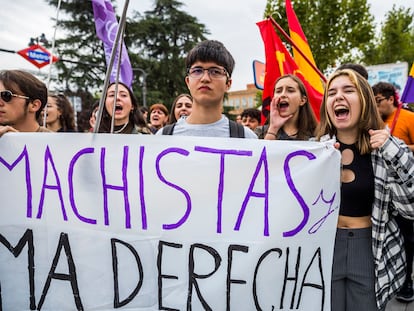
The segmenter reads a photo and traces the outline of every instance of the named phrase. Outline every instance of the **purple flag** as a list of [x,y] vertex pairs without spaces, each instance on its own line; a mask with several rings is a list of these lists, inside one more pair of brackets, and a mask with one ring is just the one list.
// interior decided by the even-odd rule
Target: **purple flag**
[[[118,29],[118,22],[112,5],[110,0],[92,0],[92,4],[94,13],[96,32],[98,37],[103,41],[107,65],[109,65],[112,50]],[[119,80],[129,86],[132,85],[133,74],[131,65],[125,45],[122,44],[121,66]],[[113,82],[116,80],[116,75],[118,63],[118,57],[119,53],[116,53],[114,64],[110,77],[110,81]],[[118,48],[119,50],[120,44],[119,43]]]
[[401,102],[406,103],[414,103],[414,62],[409,73],[405,87],[401,97]]

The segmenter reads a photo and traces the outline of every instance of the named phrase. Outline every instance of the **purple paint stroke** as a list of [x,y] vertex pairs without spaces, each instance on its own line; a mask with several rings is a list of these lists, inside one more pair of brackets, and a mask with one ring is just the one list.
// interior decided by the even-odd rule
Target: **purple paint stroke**
[[176,148],[168,148],[159,154],[156,159],[156,169],[158,178],[164,183],[169,186],[181,192],[186,197],[187,207],[183,217],[174,224],[163,224],[163,229],[168,230],[176,229],[185,223],[189,216],[192,208],[191,200],[190,196],[186,190],[166,180],[162,174],[160,167],[160,163],[162,159],[166,156],[171,153],[177,153],[186,156],[190,155],[187,150]]
[[27,199],[27,208],[26,215],[27,219],[32,217],[32,188],[31,184],[30,163],[28,153],[26,145],[25,145],[22,152],[21,153],[18,157],[11,165],[5,160],[1,157],[0,158],[0,163],[1,163],[10,171],[12,171],[17,164],[23,159],[23,156],[25,159],[25,179],[26,183]]
[[326,204],[329,205],[327,214],[325,215],[313,225],[311,227],[308,231],[309,234],[313,234],[317,232],[322,226],[328,218],[333,212],[339,208],[339,205],[333,207],[334,200],[335,202],[336,193],[333,194],[332,198],[327,200],[324,198],[323,189],[322,189],[318,197],[312,205],[315,205],[321,201]]
[[[54,163],[52,155],[48,145],[46,148],[44,159],[44,174],[42,187],[39,205],[37,217],[35,218],[40,219],[42,215],[44,203],[45,193],[45,189],[57,190],[58,192],[61,208],[64,220],[67,221],[68,219],[64,205],[64,201],[63,198],[61,185],[59,177]],[[48,174],[48,165],[49,161],[55,176],[56,181],[56,185],[46,185]]]
[[93,153],[94,153],[94,148],[86,148],[81,150],[77,153],[75,155],[71,161],[69,167],[68,174],[69,196],[72,209],[76,217],[83,222],[91,224],[95,224],[98,222],[94,219],[91,219],[83,216],[79,214],[78,209],[77,209],[74,197],[73,175],[75,165],[80,158],[82,156],[86,154]]
[[[118,28],[118,22],[110,0],[92,0],[92,5],[94,13],[95,25],[97,35],[103,42],[107,64],[109,64],[112,51]],[[127,85],[131,88],[133,77],[133,71],[125,44],[122,45],[120,76],[119,80]],[[113,67],[111,72],[110,79],[111,82],[116,81],[116,75],[118,63],[118,57],[119,53],[116,54]],[[118,44],[118,49],[119,51],[120,44]]]
[[[268,214],[269,206],[268,208],[269,200],[269,179],[268,164],[267,157],[266,148],[263,148],[262,152],[257,165],[252,179],[248,190],[239,213],[236,224],[234,228],[236,231],[240,230],[241,223],[248,203],[251,197],[264,198],[264,230],[263,232],[264,236],[269,236],[269,223]],[[256,192],[253,191],[254,186],[262,167],[264,165],[264,187],[265,185],[264,193]]]
[[147,219],[146,209],[144,193],[144,178],[143,167],[144,153],[145,149],[144,146],[140,146],[139,165],[139,191],[140,197],[141,213],[142,229],[146,230],[148,228]]
[[128,195],[128,183],[127,176],[128,156],[129,146],[124,146],[123,158],[122,163],[122,186],[111,185],[106,183],[105,164],[105,159],[106,149],[104,148],[101,149],[101,159],[100,163],[101,171],[103,192],[104,202],[104,224],[109,226],[109,219],[108,196],[108,189],[119,191],[123,192],[124,201],[125,217],[125,228],[131,228],[131,222],[130,207]]
[[216,232],[221,234],[222,230],[222,206],[224,187],[224,181],[225,165],[224,167],[225,159],[225,155],[249,156],[252,156],[252,151],[240,150],[228,150],[209,148],[207,147],[195,146],[195,151],[216,154],[220,154],[220,166],[219,179],[218,192],[217,215],[217,225]]
[[309,208],[304,200],[295,186],[290,173],[289,161],[293,158],[299,156],[304,156],[311,160],[317,159],[315,158],[317,157],[313,154],[304,150],[301,150],[290,153],[286,158],[284,164],[284,169],[286,180],[290,189],[302,208],[304,215],[303,219],[300,223],[296,228],[292,230],[287,232],[283,232],[283,237],[289,237],[294,236],[302,230],[306,224],[309,218],[310,213]]

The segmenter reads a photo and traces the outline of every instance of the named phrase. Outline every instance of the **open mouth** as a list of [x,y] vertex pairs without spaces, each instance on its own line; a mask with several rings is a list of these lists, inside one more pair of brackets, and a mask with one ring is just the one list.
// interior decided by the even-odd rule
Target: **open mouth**
[[123,109],[124,108],[120,105],[116,105],[115,107],[115,111],[122,111]]
[[334,110],[335,115],[338,119],[342,119],[346,118],[349,114],[349,109],[347,107],[343,106],[336,106]]
[[284,101],[282,101],[278,103],[278,107],[281,109],[287,109],[289,107],[289,103]]

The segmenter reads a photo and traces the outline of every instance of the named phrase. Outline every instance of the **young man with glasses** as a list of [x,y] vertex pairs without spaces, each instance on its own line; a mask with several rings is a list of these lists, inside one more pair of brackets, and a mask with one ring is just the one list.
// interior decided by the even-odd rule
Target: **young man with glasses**
[[[392,84],[385,82],[379,82],[372,86],[378,110],[384,121],[391,130],[392,135],[404,141],[410,149],[412,151],[414,151],[414,113],[400,107],[398,97],[396,90]],[[414,300],[414,294],[412,277],[414,253],[414,222],[398,215],[396,219],[404,239],[404,247],[406,254],[407,263],[406,280],[396,297],[397,300],[403,302],[409,302]]]
[[[192,112],[188,117],[179,119],[173,126],[169,125],[157,132],[158,135],[167,134],[189,136],[220,137],[234,137],[257,138],[256,134],[247,127],[238,127],[236,123],[228,119],[222,112],[225,93],[230,89],[232,82],[231,76],[235,63],[233,57],[220,41],[212,40],[207,40],[197,44],[188,54],[186,60],[187,76],[186,74],[185,81],[193,99]],[[240,131],[240,134],[233,134]],[[168,128],[168,132],[164,130]]]
[[45,107],[48,95],[46,85],[30,73],[19,70],[4,70],[0,72],[0,136],[7,132],[50,132],[49,130],[39,125],[37,121],[43,108]]

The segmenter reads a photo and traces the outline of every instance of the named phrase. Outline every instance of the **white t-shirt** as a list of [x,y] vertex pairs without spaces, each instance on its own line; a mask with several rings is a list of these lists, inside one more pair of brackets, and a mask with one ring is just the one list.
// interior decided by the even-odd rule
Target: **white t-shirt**
[[[176,123],[173,130],[173,135],[189,136],[210,137],[230,137],[229,120],[224,114],[221,119],[213,123],[207,124],[191,124],[187,123],[185,117],[180,118]],[[247,127],[244,126],[244,130],[245,138],[254,139],[258,139],[257,135],[251,130]],[[157,131],[156,135],[162,135],[162,128]]]

